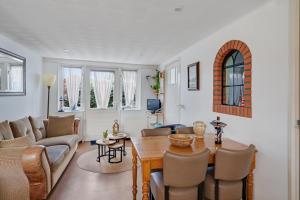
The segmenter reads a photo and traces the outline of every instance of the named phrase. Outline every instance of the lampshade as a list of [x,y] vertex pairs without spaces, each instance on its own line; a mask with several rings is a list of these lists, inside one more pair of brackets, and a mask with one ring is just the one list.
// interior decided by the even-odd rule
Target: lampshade
[[52,74],[44,74],[42,77],[43,84],[46,86],[51,86],[49,87],[53,86],[56,80],[56,75]]

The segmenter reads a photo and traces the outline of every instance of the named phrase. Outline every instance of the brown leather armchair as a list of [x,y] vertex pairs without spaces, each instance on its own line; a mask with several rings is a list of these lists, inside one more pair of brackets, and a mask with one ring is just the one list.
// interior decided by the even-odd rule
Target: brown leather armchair
[[255,151],[255,145],[250,145],[247,149],[243,150],[230,150],[222,148],[218,149],[216,155],[215,170],[210,170],[206,178],[205,183],[205,195],[206,199],[213,200],[243,199],[244,200],[246,199],[247,183],[247,177],[250,171],[251,164]]
[[183,127],[181,128],[177,128],[176,130],[176,134],[194,134],[194,132],[193,127]]
[[143,137],[152,136],[163,136],[170,135],[171,133],[171,129],[169,128],[157,128],[155,129],[143,129],[141,132],[141,133]]
[[187,200],[203,199],[204,193],[204,183],[208,165],[209,151],[208,149],[203,150],[205,151],[196,154],[190,155],[182,155],[174,153],[167,151],[164,155],[163,172],[155,172],[151,173],[150,186],[150,194],[151,200],[153,196],[157,200],[169,199],[174,200],[178,200],[189,199]]

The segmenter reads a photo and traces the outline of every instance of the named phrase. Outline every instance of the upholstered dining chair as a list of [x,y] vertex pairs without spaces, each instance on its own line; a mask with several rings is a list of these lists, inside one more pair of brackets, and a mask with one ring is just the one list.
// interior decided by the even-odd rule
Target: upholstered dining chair
[[143,129],[141,132],[141,133],[143,137],[152,136],[163,136],[170,135],[171,133],[171,129],[169,128],[156,128],[154,129]]
[[247,149],[243,150],[230,150],[221,148],[216,151],[216,158],[214,170],[210,170],[206,177],[205,184],[205,198],[211,200],[239,200],[241,199],[246,200],[247,182],[247,178],[249,174],[252,161],[255,151],[255,145],[250,145]]
[[177,128],[176,130],[176,134],[194,134],[193,127],[184,127],[180,128]]
[[190,155],[182,155],[167,151],[164,153],[163,162],[163,172],[155,172],[151,173],[150,184],[150,199],[161,200],[202,200],[204,196],[204,183],[208,165],[209,151],[210,150],[206,149],[199,153],[194,154]]

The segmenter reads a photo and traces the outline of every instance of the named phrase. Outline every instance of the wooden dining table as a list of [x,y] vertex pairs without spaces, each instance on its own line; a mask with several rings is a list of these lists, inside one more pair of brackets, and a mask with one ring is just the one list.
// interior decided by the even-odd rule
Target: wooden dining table
[[[137,165],[138,159],[141,163],[142,187],[142,200],[149,200],[149,195],[150,175],[152,170],[157,170],[163,168],[163,155],[166,150],[186,155],[195,153],[200,152],[206,148],[210,149],[209,164],[213,165],[215,161],[215,153],[217,149],[222,147],[228,149],[239,150],[246,149],[249,145],[242,144],[228,138],[224,138],[222,144],[215,144],[213,134],[209,134],[202,139],[195,139],[190,147],[182,148],[171,145],[167,136],[137,137],[131,137],[132,145],[132,160],[133,164],[132,169],[133,184],[132,186],[133,200],[136,200],[137,190]],[[253,156],[250,172],[247,181],[247,200],[253,200],[253,172],[255,168],[255,156]]]

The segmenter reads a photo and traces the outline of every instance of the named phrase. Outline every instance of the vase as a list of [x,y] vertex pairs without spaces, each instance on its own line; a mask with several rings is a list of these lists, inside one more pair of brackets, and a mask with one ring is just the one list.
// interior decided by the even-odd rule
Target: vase
[[119,125],[118,120],[115,120],[113,125],[112,128],[112,132],[115,137],[119,132]]
[[195,137],[198,138],[204,138],[204,134],[206,129],[206,124],[204,122],[200,121],[195,121],[193,124],[193,130],[195,134]]

